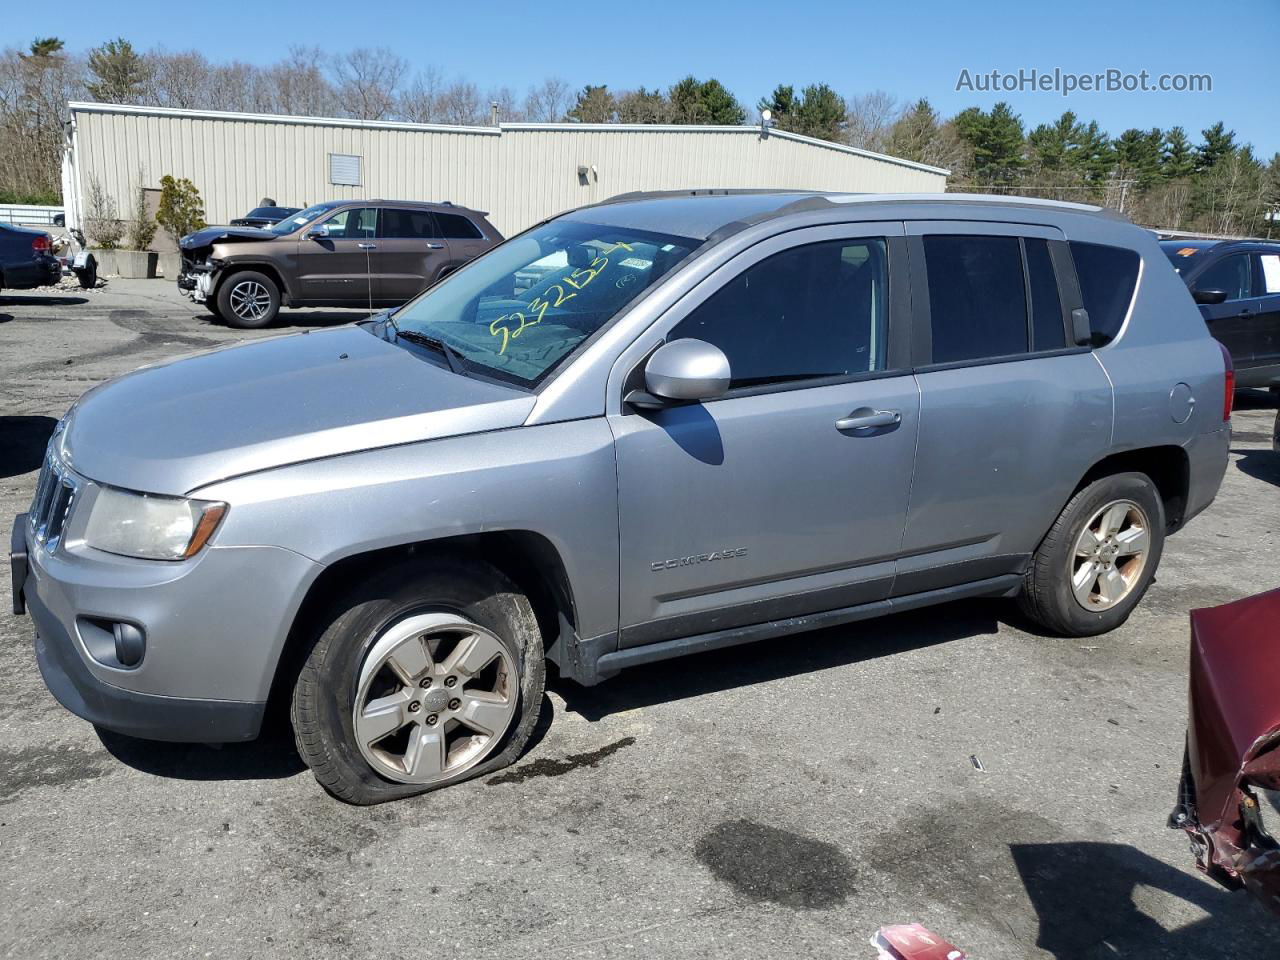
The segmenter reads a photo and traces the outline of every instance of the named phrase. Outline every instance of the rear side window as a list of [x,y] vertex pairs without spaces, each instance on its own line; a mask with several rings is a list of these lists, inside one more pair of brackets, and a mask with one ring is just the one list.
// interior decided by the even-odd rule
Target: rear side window
[[694,338],[709,342],[724,351],[730,363],[733,389],[866,373],[884,368],[887,280],[886,241],[878,238],[822,242],[789,249],[762,260],[737,275],[691,312],[673,330],[669,339]]
[[1140,259],[1137,253],[1126,248],[1071,241],[1070,248],[1075,265],[1084,306],[1089,314],[1093,346],[1102,346],[1112,341],[1119,331],[1132,300],[1139,270]]
[[932,335],[932,362],[945,363],[1014,355],[1028,352],[1027,306],[1020,243],[1017,237],[991,236],[931,235],[923,237],[927,271]]
[[1065,324],[1056,276],[1046,240],[1026,237],[1023,241],[1025,251],[1028,280],[1032,310],[1033,351],[1059,349],[1066,346]]
[[431,238],[440,236],[429,211],[392,208],[383,208],[381,217],[380,236],[386,238]]
[[471,221],[461,215],[437,213],[436,217],[440,231],[440,236],[450,239],[480,239],[484,236]]

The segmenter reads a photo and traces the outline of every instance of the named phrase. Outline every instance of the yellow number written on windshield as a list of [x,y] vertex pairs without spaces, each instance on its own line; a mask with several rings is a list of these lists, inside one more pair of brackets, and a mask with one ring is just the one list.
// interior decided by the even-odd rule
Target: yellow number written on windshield
[[[517,339],[524,330],[540,323],[549,308],[558,308],[591,283],[609,264],[607,255],[620,248],[633,253],[633,248],[625,243],[619,241],[594,259],[589,266],[576,269],[570,274],[562,278],[563,283],[555,283],[529,303],[529,316],[521,311],[513,311],[496,318],[489,326],[490,336],[502,338],[498,353],[504,355],[511,340]],[[569,285],[576,292],[568,293],[563,284]]]

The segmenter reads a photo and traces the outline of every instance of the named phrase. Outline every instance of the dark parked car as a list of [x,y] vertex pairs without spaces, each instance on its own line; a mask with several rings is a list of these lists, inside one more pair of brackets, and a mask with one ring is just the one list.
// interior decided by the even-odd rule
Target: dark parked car
[[253,209],[243,217],[232,219],[229,223],[234,226],[263,227],[269,227],[291,216],[300,212],[302,208],[271,206],[261,206]]
[[53,254],[50,236],[42,231],[0,223],[0,289],[28,289],[56,284],[61,276],[61,264]]
[[1227,348],[1233,360],[1237,387],[1269,387],[1280,390],[1280,242],[1252,240],[1180,239],[1162,239],[1161,246],[1197,302],[1213,336]]
[[1245,887],[1270,909],[1280,914],[1280,846],[1265,827],[1261,795],[1280,790],[1280,659],[1275,625],[1280,621],[1280,589],[1219,606],[1191,611],[1190,703],[1187,745],[1178,800],[1168,825],[1187,832],[1199,870],[1229,889]]
[[485,213],[449,204],[375,200],[334,201],[314,205],[269,228],[209,227],[182,238],[178,288],[235,327],[255,328],[269,326],[282,306],[399,306],[439,279],[500,242],[503,236],[487,221]]

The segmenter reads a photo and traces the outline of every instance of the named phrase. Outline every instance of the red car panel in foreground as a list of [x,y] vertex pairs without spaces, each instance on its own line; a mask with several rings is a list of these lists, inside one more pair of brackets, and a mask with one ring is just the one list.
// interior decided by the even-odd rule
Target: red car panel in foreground
[[1264,830],[1256,788],[1280,791],[1280,589],[1228,604],[1191,611],[1190,712],[1186,754],[1178,804],[1170,818],[1170,826],[1188,832],[1199,869],[1228,888],[1245,887],[1271,909],[1280,914],[1280,845]]

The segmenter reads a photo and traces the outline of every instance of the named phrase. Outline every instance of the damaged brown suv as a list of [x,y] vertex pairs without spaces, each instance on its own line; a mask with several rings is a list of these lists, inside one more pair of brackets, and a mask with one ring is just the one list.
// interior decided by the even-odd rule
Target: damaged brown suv
[[395,307],[504,239],[481,212],[447,203],[359,200],[316,204],[268,228],[208,227],[181,238],[182,265],[177,284],[193,301],[201,303],[232,326],[254,329],[271,325],[281,307]]

